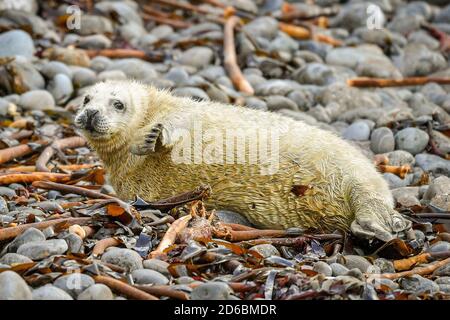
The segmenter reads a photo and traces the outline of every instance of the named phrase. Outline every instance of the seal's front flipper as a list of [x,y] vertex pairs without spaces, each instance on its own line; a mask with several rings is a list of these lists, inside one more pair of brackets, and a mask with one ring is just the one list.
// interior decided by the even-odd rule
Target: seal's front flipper
[[153,125],[149,128],[144,128],[144,136],[143,140],[134,144],[130,148],[130,152],[136,155],[148,155],[154,153],[158,151],[158,147],[164,147],[165,143],[164,144],[163,134],[164,126],[160,123],[156,123],[158,124]]

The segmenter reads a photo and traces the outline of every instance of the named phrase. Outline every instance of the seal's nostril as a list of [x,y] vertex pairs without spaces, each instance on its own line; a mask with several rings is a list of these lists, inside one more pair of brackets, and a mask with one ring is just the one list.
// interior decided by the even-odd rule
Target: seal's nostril
[[98,112],[98,110],[92,109],[86,109],[86,115],[88,119],[92,119]]

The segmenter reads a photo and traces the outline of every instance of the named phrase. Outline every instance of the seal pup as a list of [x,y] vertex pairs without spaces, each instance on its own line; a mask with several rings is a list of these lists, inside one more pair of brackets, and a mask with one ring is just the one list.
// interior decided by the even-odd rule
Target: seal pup
[[[355,148],[334,134],[278,114],[210,101],[197,101],[192,99],[173,96],[170,92],[132,81],[109,81],[99,83],[89,88],[75,118],[75,124],[104,163],[112,185],[120,198],[133,199],[137,195],[149,202],[194,189],[200,185],[209,184],[212,189],[212,195],[205,205],[218,209],[225,209],[240,213],[256,226],[268,228],[281,228],[298,227],[317,232],[331,232],[337,229],[350,230],[359,237],[388,241],[411,228],[411,223],[393,209],[393,198],[387,184],[371,162]],[[262,145],[270,145],[263,151]]]

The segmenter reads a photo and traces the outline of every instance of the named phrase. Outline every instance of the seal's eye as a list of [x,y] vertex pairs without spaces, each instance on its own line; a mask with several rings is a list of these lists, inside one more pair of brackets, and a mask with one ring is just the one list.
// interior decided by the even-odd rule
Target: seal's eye
[[83,103],[83,105],[85,105],[89,103],[91,99],[89,96],[85,96]]
[[117,100],[113,102],[113,105],[115,109],[120,110],[124,110],[125,107],[124,104],[120,101]]

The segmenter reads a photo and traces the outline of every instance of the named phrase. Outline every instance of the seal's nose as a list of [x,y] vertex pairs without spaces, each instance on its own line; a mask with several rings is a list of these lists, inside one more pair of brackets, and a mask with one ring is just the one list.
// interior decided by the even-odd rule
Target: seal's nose
[[93,118],[98,112],[98,110],[92,109],[86,109],[85,112],[86,112],[86,116],[89,122],[93,119]]
[[87,109],[85,110],[86,118],[86,129],[89,130],[94,130],[94,123],[95,117],[98,112],[98,110],[92,109]]

